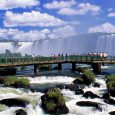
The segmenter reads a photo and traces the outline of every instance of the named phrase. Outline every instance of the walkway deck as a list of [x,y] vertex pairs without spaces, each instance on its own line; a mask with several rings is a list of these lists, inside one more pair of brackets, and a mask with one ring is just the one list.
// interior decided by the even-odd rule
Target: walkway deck
[[81,55],[77,55],[75,56],[69,56],[65,57],[67,56],[53,57],[34,57],[36,58],[28,57],[20,57],[4,58],[0,58],[0,67],[9,67],[22,66],[33,65],[38,64],[36,65],[51,64],[66,63],[82,63],[86,64],[97,63],[108,63],[115,64],[115,56],[108,57],[107,59],[99,57],[100,56],[93,56]]

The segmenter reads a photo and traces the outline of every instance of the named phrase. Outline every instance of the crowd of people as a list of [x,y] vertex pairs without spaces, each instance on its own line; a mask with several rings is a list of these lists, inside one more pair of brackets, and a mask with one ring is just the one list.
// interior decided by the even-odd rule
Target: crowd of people
[[92,53],[88,53],[88,55],[95,56],[100,56],[102,58],[107,58],[108,56],[108,54],[104,52],[90,52]]

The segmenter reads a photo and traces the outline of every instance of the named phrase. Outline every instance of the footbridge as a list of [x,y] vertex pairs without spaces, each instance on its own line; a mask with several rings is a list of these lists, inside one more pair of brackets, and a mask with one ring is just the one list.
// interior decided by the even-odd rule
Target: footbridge
[[101,65],[109,63],[110,64],[115,64],[115,56],[110,56],[106,58],[98,56],[82,55],[72,55],[68,56],[61,56],[55,57],[57,56],[53,57],[37,57],[39,56],[35,57],[12,57],[8,58],[6,57],[0,58],[0,66],[1,68],[10,67],[25,66],[33,65],[34,67],[34,73],[38,72],[37,71],[38,68],[39,70],[39,65],[52,64],[56,64],[58,65],[58,69],[61,70],[62,68],[62,64],[67,63],[71,63],[72,65],[72,70],[76,70],[76,63],[86,64],[90,64],[92,67],[94,72],[98,74],[101,73]]

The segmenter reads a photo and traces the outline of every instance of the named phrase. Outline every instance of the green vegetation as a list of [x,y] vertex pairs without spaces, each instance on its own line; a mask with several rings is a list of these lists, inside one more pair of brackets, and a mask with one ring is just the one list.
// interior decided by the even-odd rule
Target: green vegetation
[[109,81],[111,82],[107,82],[107,86],[109,90],[114,90],[115,92],[115,81]]
[[76,78],[73,82],[75,84],[83,84],[90,85],[90,84],[95,82],[95,77],[94,73],[90,70],[86,69],[84,69],[84,71],[82,75]]
[[56,105],[55,103],[48,102],[47,100],[46,104],[46,108],[49,108],[47,109],[51,111],[52,110],[55,110],[53,109],[57,106]]
[[57,107],[58,109],[59,106],[63,106],[65,103],[64,97],[63,96],[59,89],[55,88],[53,89],[48,90],[46,94],[43,96],[43,100],[41,101],[43,101],[43,105],[44,105],[47,111],[55,111]]
[[107,76],[106,83],[111,81],[115,81],[115,74]]
[[95,77],[94,73],[90,70],[85,70],[84,72],[84,76],[86,80],[88,80],[89,83],[94,83],[95,81]]
[[46,64],[48,65],[41,65],[39,66],[39,70],[50,70],[51,68],[50,64]]
[[108,90],[112,96],[115,96],[115,74],[111,75],[109,75],[106,80],[106,82]]
[[29,85],[29,80],[25,78],[18,78],[14,76],[10,76],[5,78],[4,79],[4,85],[7,86],[21,87],[28,87]]
[[88,67],[80,67],[76,69],[78,72],[82,72],[82,73],[86,70],[88,70]]

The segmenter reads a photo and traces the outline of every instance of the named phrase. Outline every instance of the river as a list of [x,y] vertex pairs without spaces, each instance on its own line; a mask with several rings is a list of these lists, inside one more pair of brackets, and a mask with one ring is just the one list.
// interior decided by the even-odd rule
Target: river
[[[23,89],[18,89],[5,87],[5,88],[1,86],[0,89],[0,100],[10,98],[19,98],[28,100],[31,102],[26,108],[22,108],[23,109],[27,112],[28,115],[43,115],[45,114],[41,107],[40,108],[41,102],[41,97],[44,93],[40,92],[45,88],[57,85],[58,84],[70,84],[76,78],[77,74],[75,71],[74,73],[69,70],[67,70],[67,71],[69,74],[67,76],[66,70],[63,71],[62,72],[56,71],[46,72],[46,77],[43,73],[45,72],[38,73],[40,74],[35,76],[37,77],[33,77],[30,73],[30,76],[26,77],[29,79],[31,85],[34,87],[38,88],[39,89],[35,92],[34,93],[28,90],[29,91],[27,91]],[[102,99],[94,98],[96,99],[89,99],[91,98],[85,99],[87,98],[82,97],[82,95],[77,95],[72,91],[64,89],[61,91],[64,96],[66,103],[67,107],[69,108],[69,112],[67,115],[106,115],[111,111],[114,111],[114,105],[111,105],[104,103]],[[87,85],[84,89],[83,88],[84,92],[89,91],[91,91],[100,96],[107,91],[105,81],[103,78],[104,75],[97,75],[96,79],[96,83],[97,82],[101,85],[100,88],[92,87],[93,86],[87,87]],[[88,101],[88,100],[90,101],[102,103],[101,107],[102,109],[102,111],[100,111],[92,107],[81,107],[76,105],[76,102],[81,101]],[[0,106],[0,115],[15,115],[15,111],[19,109],[22,107],[9,107],[1,105]],[[107,65],[102,67],[103,71],[103,73],[115,73],[115,66],[113,65]],[[66,74],[64,76],[64,71],[65,71]],[[19,75],[19,72],[18,73]]]

